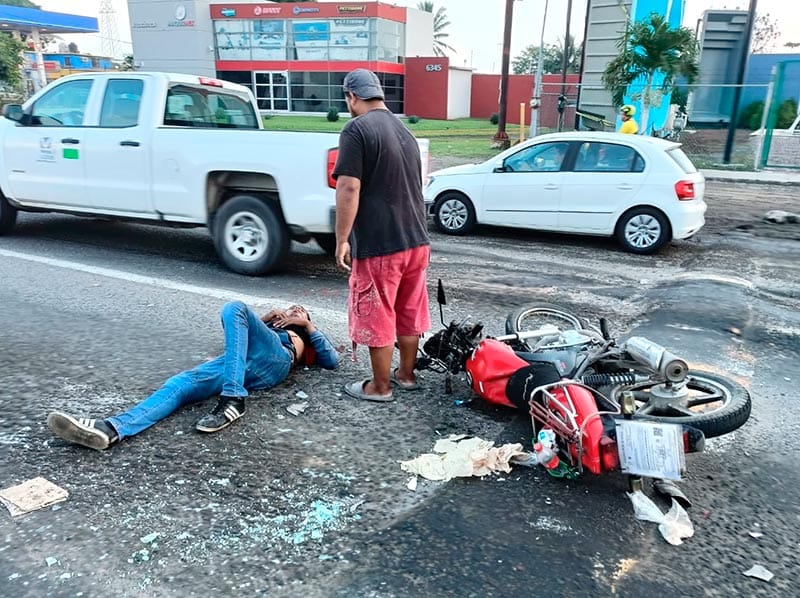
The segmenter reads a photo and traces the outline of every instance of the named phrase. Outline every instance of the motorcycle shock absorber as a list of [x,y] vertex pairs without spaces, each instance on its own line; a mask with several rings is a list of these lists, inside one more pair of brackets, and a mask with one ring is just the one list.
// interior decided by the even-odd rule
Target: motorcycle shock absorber
[[613,386],[625,384],[633,384],[641,380],[636,374],[632,373],[598,374],[592,374],[581,377],[580,381],[591,388],[600,388],[606,386]]

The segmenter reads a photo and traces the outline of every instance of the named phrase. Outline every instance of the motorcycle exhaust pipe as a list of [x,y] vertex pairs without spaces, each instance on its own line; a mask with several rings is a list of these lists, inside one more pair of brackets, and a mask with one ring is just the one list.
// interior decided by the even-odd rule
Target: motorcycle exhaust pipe
[[624,349],[635,361],[656,371],[668,381],[675,383],[683,381],[687,377],[689,368],[687,363],[660,345],[643,337],[632,337],[624,343]]

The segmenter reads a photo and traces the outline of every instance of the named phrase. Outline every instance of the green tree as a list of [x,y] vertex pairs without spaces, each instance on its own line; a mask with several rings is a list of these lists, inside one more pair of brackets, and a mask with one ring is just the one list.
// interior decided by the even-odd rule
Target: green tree
[[22,54],[25,46],[22,42],[15,39],[9,34],[5,33],[0,33],[0,82],[3,82],[12,87],[18,86],[21,82],[21,66],[23,61]]
[[[543,74],[553,74],[562,72],[563,62],[563,42],[545,45],[543,53]],[[539,50],[539,46],[529,45],[516,57],[512,61],[512,70],[514,74],[529,74],[535,71]],[[582,53],[582,43],[576,46],[573,37],[570,36],[568,67],[568,73],[578,73],[580,69],[580,64]]]
[[780,31],[776,20],[774,20],[768,13],[757,15],[754,24],[754,28],[752,38],[751,53],[767,53],[773,50],[780,35]]
[[29,0],[0,0],[0,5],[14,6],[19,7],[40,9],[41,7],[34,3]]
[[[679,77],[689,84],[695,83],[700,73],[698,60],[699,48],[694,32],[686,27],[672,28],[663,16],[653,12],[647,20],[628,24],[617,44],[619,54],[607,66],[602,76],[603,83],[611,93],[614,104],[620,106],[632,85],[637,84],[630,96],[635,101],[640,101],[642,105],[640,131],[646,134],[650,106],[660,106],[663,97],[673,90]],[[664,77],[656,86],[657,76]]]
[[437,56],[446,56],[448,51],[454,52],[455,51],[446,41],[449,36],[444,30],[451,24],[447,19],[446,9],[440,6],[434,13],[434,3],[431,1],[423,1],[418,3],[417,8],[422,11],[428,12],[434,14],[433,28],[434,36],[434,44],[433,48],[434,52]]

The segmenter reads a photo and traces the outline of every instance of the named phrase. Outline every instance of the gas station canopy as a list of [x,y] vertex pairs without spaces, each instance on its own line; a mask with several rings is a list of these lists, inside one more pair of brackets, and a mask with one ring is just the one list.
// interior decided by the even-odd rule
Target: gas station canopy
[[35,29],[42,33],[55,34],[82,33],[95,33],[99,31],[97,18],[10,6],[0,5],[0,31],[17,31],[21,33],[32,33]]

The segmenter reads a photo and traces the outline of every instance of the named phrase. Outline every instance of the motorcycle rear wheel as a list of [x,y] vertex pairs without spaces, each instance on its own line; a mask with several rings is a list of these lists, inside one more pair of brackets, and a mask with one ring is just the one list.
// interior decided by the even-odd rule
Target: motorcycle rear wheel
[[632,391],[636,400],[637,409],[633,419],[688,425],[701,430],[707,438],[717,437],[731,432],[739,428],[748,420],[751,410],[751,398],[749,392],[741,385],[725,377],[702,371],[690,370],[688,375],[687,392],[682,396],[665,394],[663,384],[650,381],[631,385],[622,385],[613,388],[609,396],[619,402],[623,391],[628,390]]

